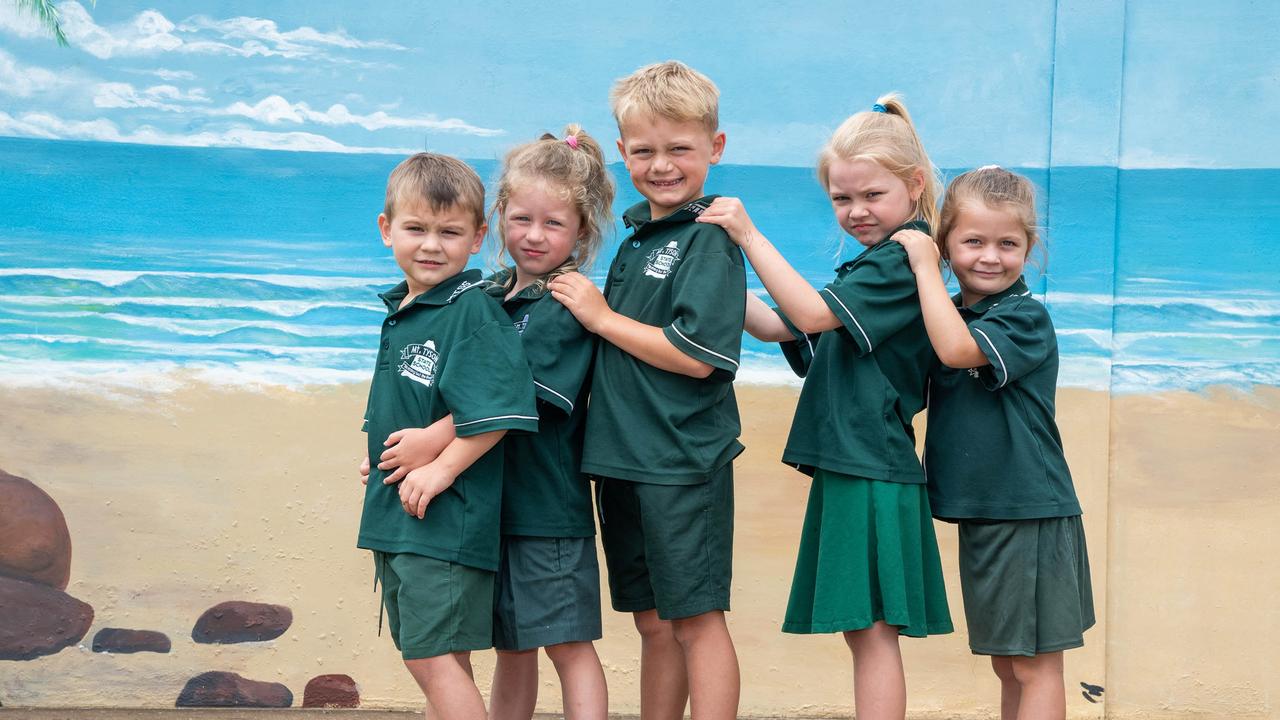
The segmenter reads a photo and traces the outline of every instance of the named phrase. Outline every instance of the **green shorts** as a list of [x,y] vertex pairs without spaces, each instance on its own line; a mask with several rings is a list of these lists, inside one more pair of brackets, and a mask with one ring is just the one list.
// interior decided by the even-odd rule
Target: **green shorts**
[[976,654],[1000,656],[1031,656],[1083,646],[1083,632],[1095,623],[1091,581],[1081,516],[1011,521],[959,521],[959,569],[971,651]]
[[594,537],[548,537],[504,536],[494,598],[493,643],[496,650],[519,651],[570,642],[589,642],[602,638],[599,571]]
[[427,658],[452,653],[492,648],[492,603],[495,573],[412,553],[387,553],[374,551],[376,577],[382,584],[382,598],[392,639],[405,660]]
[[693,617],[714,610],[729,610],[734,512],[732,463],[727,463],[702,483],[693,485],[660,485],[605,478],[598,478],[598,512],[613,609],[622,612],[638,612],[656,609],[659,617],[665,620]]

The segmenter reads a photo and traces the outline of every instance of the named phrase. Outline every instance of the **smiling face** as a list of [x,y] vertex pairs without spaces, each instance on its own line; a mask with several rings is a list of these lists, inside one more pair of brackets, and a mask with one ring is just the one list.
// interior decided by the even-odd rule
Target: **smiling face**
[[870,247],[885,239],[889,233],[913,218],[917,212],[917,202],[923,190],[923,171],[918,170],[910,188],[900,178],[872,160],[862,159],[853,160],[835,159],[830,163],[827,189],[837,223],[863,246]]
[[964,305],[969,306],[986,297],[1003,291],[1012,285],[1023,274],[1030,247],[1023,223],[1016,213],[1006,208],[992,207],[980,202],[967,202],[959,207],[955,221],[947,235],[945,242],[948,260],[960,286]]
[[477,227],[474,213],[455,204],[435,211],[426,201],[405,203],[391,219],[384,213],[378,216],[378,225],[384,244],[392,249],[395,260],[404,273],[409,290],[406,302],[464,270],[469,258],[480,250],[486,228],[483,224]]
[[723,132],[711,132],[700,121],[677,121],[662,117],[634,116],[621,124],[618,147],[636,189],[649,201],[652,219],[664,217],[689,202],[702,196],[709,167],[720,161],[726,139]]
[[581,216],[573,202],[561,192],[542,183],[527,183],[511,191],[502,214],[503,232],[506,250],[516,265],[516,292],[563,264],[571,255],[584,232]]

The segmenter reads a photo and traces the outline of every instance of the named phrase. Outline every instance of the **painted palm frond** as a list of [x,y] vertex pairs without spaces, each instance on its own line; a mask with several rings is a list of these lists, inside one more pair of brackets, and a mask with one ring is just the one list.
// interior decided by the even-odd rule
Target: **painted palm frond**
[[[69,43],[62,27],[60,16],[57,8],[52,0],[15,0],[19,12],[28,12],[34,15],[54,37],[59,46],[68,47]],[[91,6],[96,6],[96,0],[91,0]]]

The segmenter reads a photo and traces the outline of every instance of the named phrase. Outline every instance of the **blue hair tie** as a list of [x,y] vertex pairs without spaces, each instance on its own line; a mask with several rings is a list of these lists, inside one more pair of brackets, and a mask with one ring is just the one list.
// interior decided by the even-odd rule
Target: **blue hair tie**
[[886,113],[887,111],[886,107],[880,103],[876,103],[872,105],[871,111],[879,113]]

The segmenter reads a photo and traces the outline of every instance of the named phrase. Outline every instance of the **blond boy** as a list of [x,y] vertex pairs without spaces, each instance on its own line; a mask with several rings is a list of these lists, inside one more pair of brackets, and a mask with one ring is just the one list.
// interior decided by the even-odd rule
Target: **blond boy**
[[621,133],[617,144],[633,184],[646,199],[625,212],[624,221],[633,234],[624,239],[609,270],[603,295],[583,275],[565,275],[550,284],[554,294],[587,328],[601,337],[592,383],[582,470],[597,477],[599,513],[613,608],[633,615],[642,640],[641,715],[644,720],[681,719],[687,697],[698,720],[736,717],[739,690],[738,663],[723,613],[729,609],[733,523],[732,459],[741,452],[739,419],[732,384],[738,365],[745,304],[745,272],[742,254],[720,228],[693,222],[715,197],[702,194],[709,168],[721,160],[726,135],[718,129],[718,91],[708,77],[673,61],[644,67],[614,85],[610,102]]

